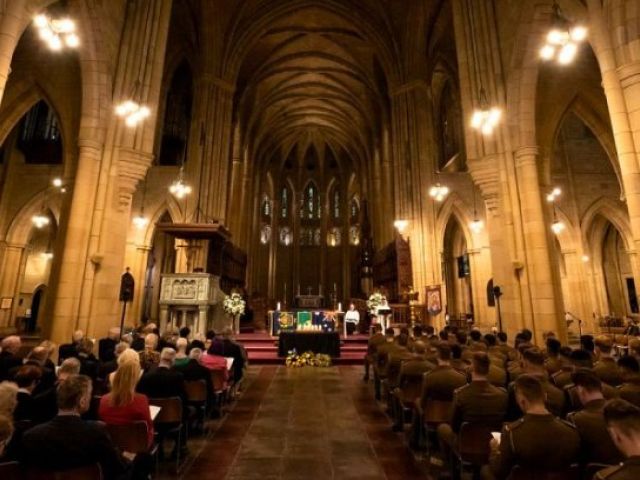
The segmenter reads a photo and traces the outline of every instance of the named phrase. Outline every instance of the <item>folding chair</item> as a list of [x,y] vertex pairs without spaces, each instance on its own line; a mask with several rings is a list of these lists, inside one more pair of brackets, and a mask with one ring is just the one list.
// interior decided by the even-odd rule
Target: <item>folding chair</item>
[[154,422],[158,428],[159,446],[161,452],[163,446],[162,439],[168,434],[176,434],[176,472],[178,471],[180,463],[180,453],[182,448],[183,438],[182,429],[183,431],[183,406],[180,397],[170,397],[168,398],[150,398],[149,403],[161,408]]
[[200,432],[204,431],[204,422],[207,412],[207,386],[205,380],[195,380],[193,381],[185,381],[185,388],[189,405],[196,409],[196,420],[198,429]]

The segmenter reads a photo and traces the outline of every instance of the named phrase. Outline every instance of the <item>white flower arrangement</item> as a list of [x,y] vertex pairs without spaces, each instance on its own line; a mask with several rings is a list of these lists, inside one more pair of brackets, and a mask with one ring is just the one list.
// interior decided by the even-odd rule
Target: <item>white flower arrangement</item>
[[371,295],[367,301],[367,307],[369,312],[374,315],[377,314],[377,308],[383,303],[387,300],[385,296],[379,292],[376,292]]
[[226,296],[223,302],[223,308],[226,314],[231,316],[235,316],[244,314],[246,302],[245,302],[240,294],[236,293],[232,293],[232,295]]

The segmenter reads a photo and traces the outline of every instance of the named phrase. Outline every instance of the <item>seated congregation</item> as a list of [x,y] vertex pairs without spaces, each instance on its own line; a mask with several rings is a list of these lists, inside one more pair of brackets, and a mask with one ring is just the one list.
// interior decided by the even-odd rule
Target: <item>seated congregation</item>
[[436,335],[432,327],[417,327],[410,333],[406,327],[398,333],[375,326],[365,360],[365,382],[369,379],[370,366],[374,368],[374,397],[385,406],[393,421],[392,431],[405,433],[410,447],[426,454],[430,472],[440,472],[440,478],[460,478],[464,471],[486,479],[608,479],[623,480],[640,478],[640,339],[632,338],[624,349],[627,353],[618,356],[611,336],[582,336],[580,348],[574,349],[562,344],[553,333],[545,334],[546,348],[540,349],[532,343],[532,332],[524,330],[516,336],[514,347],[509,345],[505,332],[483,334],[477,330],[466,333],[447,327]]
[[108,337],[100,340],[97,347],[98,357],[94,355],[94,342],[77,330],[71,343],[59,346],[57,367],[52,361],[56,348],[49,342],[44,342],[22,355],[25,350],[19,336],[10,336],[2,339],[0,357],[0,478],[39,479],[56,472],[66,472],[79,479],[147,479],[160,461],[166,461],[177,470],[188,453],[189,438],[203,433],[206,418],[222,414],[224,406],[238,393],[247,363],[244,348],[232,339],[230,329],[220,337],[211,330],[205,338],[191,337],[189,329],[171,330],[160,337],[156,326],[150,323],[142,331],[120,336],[118,328],[111,330]]

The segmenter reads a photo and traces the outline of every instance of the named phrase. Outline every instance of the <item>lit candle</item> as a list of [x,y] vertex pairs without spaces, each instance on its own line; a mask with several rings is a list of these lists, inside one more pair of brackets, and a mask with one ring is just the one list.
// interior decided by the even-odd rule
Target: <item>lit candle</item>
[[342,305],[339,301],[338,306],[338,312],[342,312]]
[[281,307],[281,303],[279,302],[277,302],[277,305],[276,310],[279,311],[280,311]]

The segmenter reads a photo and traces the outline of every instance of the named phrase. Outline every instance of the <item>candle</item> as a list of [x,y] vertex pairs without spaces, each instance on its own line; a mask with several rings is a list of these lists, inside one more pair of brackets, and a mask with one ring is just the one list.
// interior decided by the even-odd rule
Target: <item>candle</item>
[[277,302],[277,305],[276,310],[279,311],[280,311],[281,307],[281,303],[279,302]]
[[342,312],[342,305],[339,301],[338,306],[338,312]]

